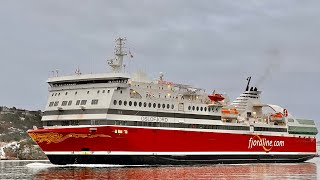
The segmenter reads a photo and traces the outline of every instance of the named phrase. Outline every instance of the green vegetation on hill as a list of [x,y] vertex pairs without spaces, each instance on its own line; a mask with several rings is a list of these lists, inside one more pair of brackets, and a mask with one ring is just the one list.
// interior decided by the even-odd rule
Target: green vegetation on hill
[[1,114],[0,117],[0,135],[1,133],[0,140],[2,142],[4,142],[19,141],[30,137],[28,135],[26,132],[27,130],[32,128],[34,126],[38,126],[36,127],[42,126],[41,119],[41,114],[29,115],[24,115],[18,112],[13,113],[15,114]]
[[0,144],[7,144],[13,142],[17,142],[19,146],[14,146],[4,147],[4,151],[7,157],[7,158],[28,159],[46,159],[46,157],[39,147],[36,144],[29,136],[26,131],[33,128],[33,126],[41,127],[42,125],[41,119],[42,115],[41,111],[31,111],[18,109],[14,108],[0,107]]

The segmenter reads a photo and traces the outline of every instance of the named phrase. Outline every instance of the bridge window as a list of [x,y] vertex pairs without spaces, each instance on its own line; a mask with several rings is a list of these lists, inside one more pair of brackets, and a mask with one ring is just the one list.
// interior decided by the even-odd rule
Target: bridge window
[[49,107],[52,107],[54,104],[54,102],[50,102],[49,105]]
[[80,104],[81,105],[86,105],[87,100],[82,100]]
[[62,104],[62,106],[66,106],[68,102],[69,101],[63,101]]
[[[98,99],[93,99],[91,102],[92,105],[97,105],[98,103]],[[123,104],[121,103],[123,102],[119,101],[119,105]]]

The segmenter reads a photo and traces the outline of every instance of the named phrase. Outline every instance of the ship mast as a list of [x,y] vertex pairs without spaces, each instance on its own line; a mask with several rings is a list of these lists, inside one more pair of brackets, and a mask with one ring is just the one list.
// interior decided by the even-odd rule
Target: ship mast
[[122,72],[123,66],[123,57],[127,55],[127,54],[124,49],[125,49],[125,44],[126,38],[120,38],[116,39],[115,53],[116,57],[112,59],[108,60],[108,65],[112,67],[112,71],[115,73],[119,73]]

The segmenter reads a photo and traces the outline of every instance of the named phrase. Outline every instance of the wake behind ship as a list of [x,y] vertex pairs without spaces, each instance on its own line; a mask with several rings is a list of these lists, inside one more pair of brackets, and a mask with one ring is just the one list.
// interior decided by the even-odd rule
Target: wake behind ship
[[123,59],[126,54],[123,46],[125,39],[120,38],[116,40],[117,44],[115,53],[116,57],[108,61],[112,69],[112,73],[82,75],[79,70],[72,76],[53,77],[48,79],[49,89],[48,101],[42,119],[44,127],[35,127],[27,132],[41,148],[53,164],[111,164],[134,165],[148,164],[152,165],[167,164],[173,165],[188,164],[237,163],[272,162],[303,162],[316,156],[316,136],[318,132],[313,120],[295,118],[288,110],[276,105],[264,104],[259,100],[261,92],[255,87],[250,87],[251,76],[247,80],[247,86],[244,92],[231,103],[227,95],[217,93],[207,94],[204,89],[198,88],[188,85],[165,81],[162,73],[157,81],[151,81],[144,73],[140,72],[131,77],[123,71]]

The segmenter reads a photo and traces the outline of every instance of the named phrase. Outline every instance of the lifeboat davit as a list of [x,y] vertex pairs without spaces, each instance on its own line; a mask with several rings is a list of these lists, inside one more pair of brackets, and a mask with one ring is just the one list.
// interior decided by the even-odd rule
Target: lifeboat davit
[[209,100],[216,101],[221,101],[225,99],[223,95],[221,94],[214,93],[207,96],[211,99]]

